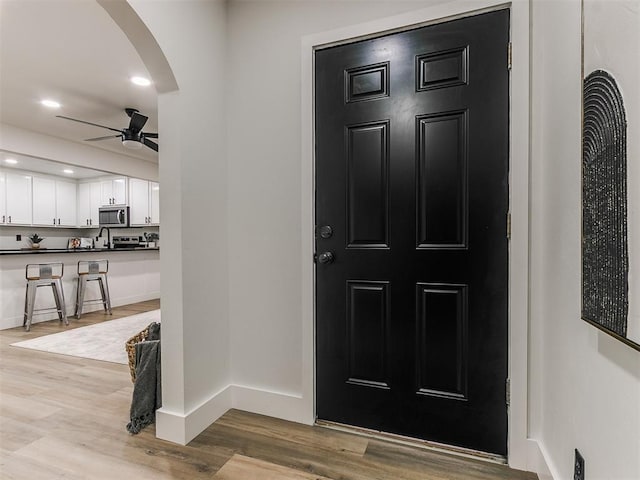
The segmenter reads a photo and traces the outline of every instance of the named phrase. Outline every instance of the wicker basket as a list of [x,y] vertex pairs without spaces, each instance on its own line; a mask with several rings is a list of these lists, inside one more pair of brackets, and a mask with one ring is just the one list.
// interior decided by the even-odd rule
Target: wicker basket
[[141,342],[146,341],[149,335],[149,331],[151,324],[143,330],[129,339],[125,344],[125,348],[127,353],[131,379],[135,384],[136,375],[135,352],[135,345]]

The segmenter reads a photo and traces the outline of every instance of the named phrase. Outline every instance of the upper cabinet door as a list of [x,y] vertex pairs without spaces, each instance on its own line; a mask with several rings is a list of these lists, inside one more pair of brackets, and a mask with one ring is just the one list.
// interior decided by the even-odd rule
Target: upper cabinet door
[[75,183],[60,181],[56,181],[56,208],[58,225],[71,226],[76,226],[77,199],[77,188]]
[[127,180],[124,176],[110,179],[101,181],[101,204],[105,206],[112,205],[127,205]]
[[130,225],[145,225],[149,224],[149,181],[133,178],[129,178],[129,194],[130,216]]
[[115,205],[127,205],[127,179],[124,177],[120,178],[115,178],[113,181],[113,187],[112,191]]
[[90,182],[88,183],[82,183],[78,184],[77,216],[77,225],[81,227],[94,226],[99,226],[99,208],[102,204],[102,195],[101,182]]
[[13,224],[30,225],[32,222],[32,176],[18,173],[12,173],[6,172],[6,224]]
[[3,225],[7,223],[6,202],[6,176],[4,172],[0,172],[0,225]]
[[89,221],[91,213],[91,183],[79,183],[77,191],[77,225],[80,227],[85,227],[89,226]]
[[104,180],[100,182],[101,188],[101,205],[106,206],[113,204],[113,180]]
[[101,204],[101,186],[100,182],[91,182],[90,185],[90,205],[89,218],[89,225],[95,226],[99,226],[99,208]]
[[159,184],[156,182],[149,182],[150,190],[150,206],[149,211],[150,223],[153,224],[159,225],[160,221],[159,210]]
[[33,177],[33,224],[36,225],[50,226],[57,225],[56,204],[56,183],[53,179],[37,177]]

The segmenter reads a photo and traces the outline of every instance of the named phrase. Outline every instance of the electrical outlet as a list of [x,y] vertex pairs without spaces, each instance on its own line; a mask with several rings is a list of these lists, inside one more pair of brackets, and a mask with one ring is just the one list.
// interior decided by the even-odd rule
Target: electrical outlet
[[21,234],[16,234],[16,241],[21,241],[22,239],[22,238]]
[[577,449],[575,449],[574,466],[574,475],[573,480],[585,480],[585,468],[584,459],[580,453]]

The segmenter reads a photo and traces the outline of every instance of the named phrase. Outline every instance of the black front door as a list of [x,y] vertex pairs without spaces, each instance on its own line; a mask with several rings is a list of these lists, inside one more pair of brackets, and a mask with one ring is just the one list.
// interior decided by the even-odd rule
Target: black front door
[[507,436],[505,385],[507,377],[507,350],[508,246],[505,227],[508,208],[508,10],[503,10],[317,51],[315,56],[316,156],[316,353],[317,367],[316,394],[317,418],[505,455]]

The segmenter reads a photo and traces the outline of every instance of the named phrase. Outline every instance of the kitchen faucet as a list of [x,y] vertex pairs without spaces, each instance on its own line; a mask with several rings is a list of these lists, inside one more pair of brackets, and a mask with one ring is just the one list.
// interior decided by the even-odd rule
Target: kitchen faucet
[[107,249],[110,249],[111,247],[110,234],[110,230],[108,227],[104,226],[100,229],[98,236],[97,235],[96,240],[101,237],[104,230],[106,229],[107,233],[107,241],[108,241],[107,245]]

